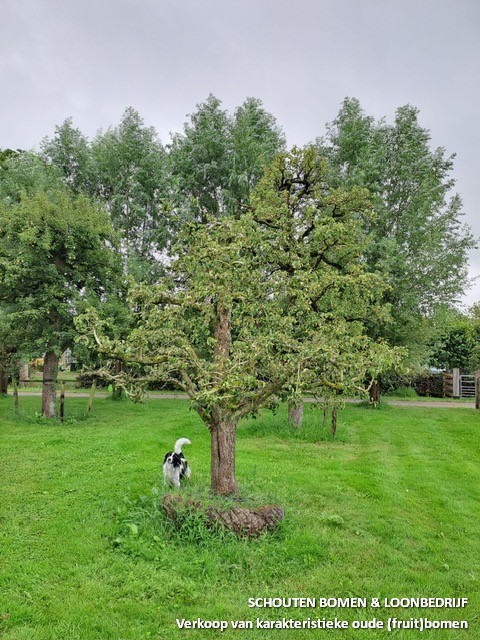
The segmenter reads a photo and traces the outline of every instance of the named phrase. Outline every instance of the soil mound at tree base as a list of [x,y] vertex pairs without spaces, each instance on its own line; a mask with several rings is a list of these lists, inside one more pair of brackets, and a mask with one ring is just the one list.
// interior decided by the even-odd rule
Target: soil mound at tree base
[[163,498],[163,507],[165,515],[176,523],[186,511],[205,514],[207,522],[213,526],[220,525],[233,532],[240,537],[256,537],[265,531],[274,531],[285,516],[284,508],[274,505],[267,505],[253,509],[241,507],[235,507],[224,509],[214,506],[205,507],[200,501],[186,498],[178,495],[166,494]]

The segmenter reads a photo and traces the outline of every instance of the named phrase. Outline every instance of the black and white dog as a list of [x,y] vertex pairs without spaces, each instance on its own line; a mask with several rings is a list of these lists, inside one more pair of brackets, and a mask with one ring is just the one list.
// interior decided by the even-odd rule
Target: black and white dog
[[164,484],[171,482],[175,487],[180,487],[180,480],[185,477],[190,478],[191,474],[191,470],[182,452],[182,446],[192,443],[186,438],[181,438],[175,442],[174,448],[174,452],[168,452],[165,456],[163,466]]

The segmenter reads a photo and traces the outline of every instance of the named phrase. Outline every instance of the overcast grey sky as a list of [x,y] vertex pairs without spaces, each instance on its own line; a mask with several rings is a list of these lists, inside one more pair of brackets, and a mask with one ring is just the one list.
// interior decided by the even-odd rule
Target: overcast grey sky
[[[0,0],[0,148],[33,148],[68,117],[90,138],[100,129],[117,124],[126,106],[137,108],[147,124],[154,126],[165,144],[171,132],[180,131],[187,115],[212,92],[231,110],[250,96],[259,97],[284,129],[289,144],[303,144],[324,133],[325,123],[334,119],[345,96],[356,96],[369,114],[392,121],[396,108],[409,102],[420,109],[420,123],[431,131],[432,146],[444,146],[448,153],[457,153],[454,173],[466,216],[476,236],[480,236],[480,218],[478,207],[480,168],[480,129],[479,124],[480,84],[480,0]],[[480,276],[480,252],[471,254],[471,276]],[[468,305],[480,299],[480,282],[464,300]]]

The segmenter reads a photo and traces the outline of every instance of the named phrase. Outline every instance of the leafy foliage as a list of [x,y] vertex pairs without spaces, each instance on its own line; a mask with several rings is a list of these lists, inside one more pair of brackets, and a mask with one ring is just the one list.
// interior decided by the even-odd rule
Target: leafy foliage
[[432,345],[431,365],[443,369],[450,370],[454,368],[458,368],[470,373],[480,369],[479,347],[480,343],[480,321],[477,307],[473,307],[470,313],[451,312],[444,314],[438,328],[438,334]]
[[10,324],[10,337],[16,345],[27,346],[32,354],[37,354],[49,349],[60,354],[73,340],[74,333],[73,318],[81,296],[87,290],[104,292],[114,274],[115,262],[113,255],[106,243],[112,241],[111,227],[105,214],[84,195],[74,196],[68,189],[57,183],[57,188],[49,191],[40,190],[29,195],[21,195],[19,201],[12,204],[5,200],[0,203],[0,300],[7,313]]
[[[362,263],[363,219],[371,215],[368,195],[363,189],[331,190],[326,185],[327,171],[314,149],[295,150],[278,158],[260,181],[252,194],[251,209],[239,217],[225,217],[192,224],[188,232],[188,243],[181,243],[177,258],[172,262],[170,275],[160,285],[135,287],[129,302],[136,315],[136,326],[125,341],[113,343],[102,331],[104,325],[93,311],[83,318],[83,333],[91,332],[104,352],[130,365],[116,379],[127,387],[133,383],[144,387],[151,380],[175,381],[188,393],[196,410],[213,434],[225,431],[233,448],[238,419],[297,391],[302,392],[307,382],[317,389],[329,389],[338,394],[360,388],[367,373],[399,358],[382,343],[373,344],[362,329],[366,315],[383,311],[376,301],[383,288],[379,276],[369,273]],[[235,491],[233,450],[228,451],[233,461],[228,473]],[[226,460],[225,451],[218,459],[212,451],[212,460]]]
[[98,199],[109,213],[114,228],[121,234],[126,271],[138,280],[154,280],[159,274],[159,255],[167,244],[168,228],[165,206],[165,160],[163,148],[153,127],[146,127],[142,118],[133,108],[127,108],[118,126],[109,128],[106,132],[100,132],[92,143],[68,120],[55,130],[55,136],[51,139],[46,138],[42,144],[43,155],[50,164],[63,175],[68,185],[76,192],[82,191]]
[[92,158],[94,174],[94,192],[104,203],[110,214],[114,228],[121,230],[127,261],[128,273],[138,279],[152,281],[158,274],[158,262],[159,252],[166,247],[167,239],[167,222],[164,205],[165,193],[165,165],[164,152],[153,127],[146,127],[140,115],[133,108],[127,108],[119,125],[99,134],[92,145]]
[[190,117],[190,122],[185,124],[183,134],[174,134],[169,150],[169,157],[175,212],[180,221],[195,219],[206,223],[208,218],[226,215],[237,216],[246,208],[251,190],[262,174],[264,166],[272,161],[276,153],[282,150],[285,144],[284,137],[273,116],[266,111],[259,100],[250,97],[238,108],[232,116],[222,109],[220,100],[210,94],[205,102],[197,105],[197,109]]
[[73,127],[73,122],[71,117],[55,128],[55,134],[52,139],[45,137],[41,144],[42,155],[47,162],[59,170],[72,190],[77,193],[82,191],[88,193],[94,192],[94,188],[89,144],[87,139],[78,128]]
[[[381,275],[367,271],[362,259],[368,244],[364,229],[373,216],[369,193],[363,188],[331,188],[327,163],[311,148],[304,150],[294,149],[291,153],[277,158],[254,194],[252,202],[255,219],[264,230],[267,262],[274,278],[283,278],[285,285],[285,307],[287,314],[293,312],[291,323],[292,334],[301,346],[300,351],[290,348],[297,355],[296,374],[290,377],[287,393],[301,396],[306,387],[324,396],[345,393],[360,393],[367,377],[373,377],[383,368],[398,362],[400,354],[387,348],[382,342],[369,339],[363,328],[367,319],[380,318],[387,323],[389,309],[380,302],[384,287]],[[300,355],[306,348],[306,356]]]
[[398,108],[393,126],[383,120],[376,122],[364,113],[357,99],[345,99],[338,116],[329,127],[326,138],[319,143],[332,165],[334,177],[338,184],[365,186],[372,192],[374,208],[377,215],[368,222],[365,228],[372,240],[365,255],[370,270],[380,270],[387,277],[390,287],[385,291],[384,300],[392,305],[392,314],[395,322],[389,325],[375,323],[370,328],[371,335],[383,335],[390,343],[409,346],[411,362],[426,362],[425,346],[428,336],[428,324],[423,321],[442,305],[452,305],[463,291],[467,277],[467,252],[476,245],[469,229],[462,221],[462,203],[458,194],[451,194],[455,181],[451,178],[454,156],[446,156],[444,148],[430,149],[430,133],[418,123],[418,109],[408,105]]
[[[392,354],[380,344],[375,345],[364,335],[362,323],[367,315],[385,312],[376,302],[382,286],[379,276],[367,272],[361,263],[362,233],[361,218],[370,215],[368,194],[362,189],[329,191],[323,187],[327,171],[312,149],[281,156],[260,182],[252,198],[252,211],[237,219],[229,218],[191,226],[189,246],[172,264],[170,277],[156,287],[139,287],[132,292],[131,305],[136,311],[137,327],[122,346],[103,337],[105,350],[129,362],[153,367],[140,380],[144,383],[153,378],[175,381],[183,387],[208,419],[214,406],[220,403],[240,417],[260,406],[272,395],[286,389],[290,380],[316,378],[339,392],[361,385],[369,367],[375,368],[375,360]],[[221,344],[217,332],[222,321],[227,326],[226,344]]]

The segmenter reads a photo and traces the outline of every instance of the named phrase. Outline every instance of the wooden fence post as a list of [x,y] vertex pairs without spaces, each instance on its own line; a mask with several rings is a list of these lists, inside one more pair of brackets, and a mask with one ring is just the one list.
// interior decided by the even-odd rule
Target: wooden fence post
[[65,412],[65,381],[62,381],[61,391],[60,400],[60,418],[61,422],[64,422]]
[[19,407],[19,400],[18,387],[17,380],[15,376],[13,376],[12,379],[13,390],[14,404],[14,413],[18,415]]
[[478,371],[475,371],[475,407],[478,411],[480,408],[480,370],[476,370]]
[[458,368],[454,368],[453,371],[453,397],[456,398],[460,398],[460,369]]
[[453,395],[453,377],[452,373],[448,372],[444,372],[443,375],[443,397],[447,397],[451,398]]

